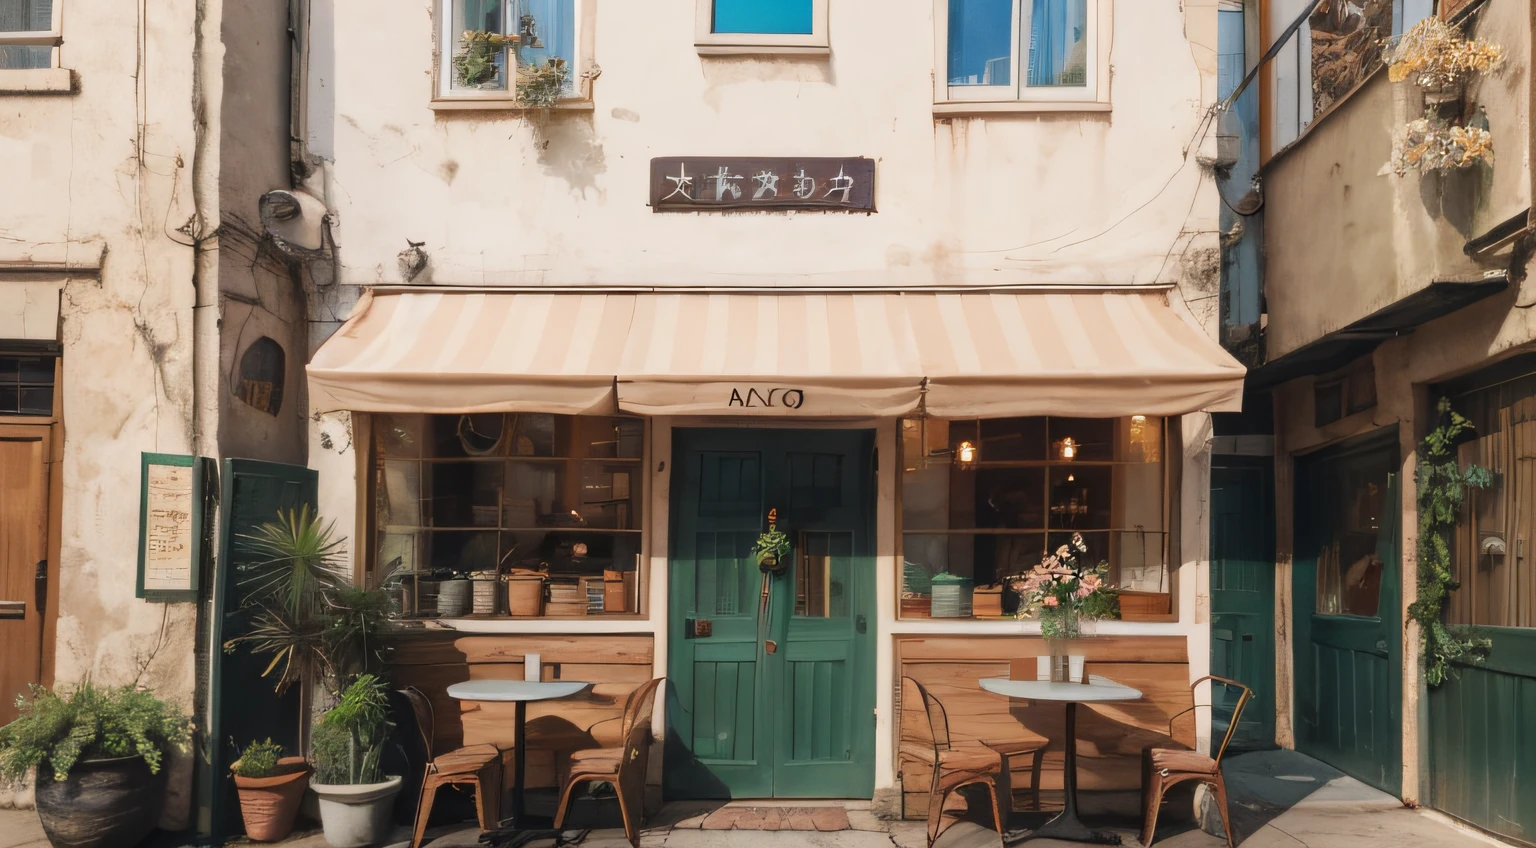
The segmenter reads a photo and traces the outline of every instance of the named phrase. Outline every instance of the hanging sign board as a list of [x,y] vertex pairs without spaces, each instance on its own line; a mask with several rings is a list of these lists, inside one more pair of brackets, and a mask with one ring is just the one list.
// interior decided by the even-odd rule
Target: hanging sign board
[[195,600],[198,595],[203,545],[205,486],[204,461],[197,457],[146,453],[142,457],[137,597],[157,601]]
[[655,212],[674,211],[809,209],[874,212],[875,160],[864,158],[724,157],[659,157],[651,160],[650,205]]

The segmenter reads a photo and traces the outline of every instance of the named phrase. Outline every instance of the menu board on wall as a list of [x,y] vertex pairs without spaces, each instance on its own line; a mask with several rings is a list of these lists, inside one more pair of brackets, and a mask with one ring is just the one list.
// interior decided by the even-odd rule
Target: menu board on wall
[[204,487],[203,460],[196,457],[145,453],[142,460],[137,597],[163,601],[189,600],[197,598],[202,559]]

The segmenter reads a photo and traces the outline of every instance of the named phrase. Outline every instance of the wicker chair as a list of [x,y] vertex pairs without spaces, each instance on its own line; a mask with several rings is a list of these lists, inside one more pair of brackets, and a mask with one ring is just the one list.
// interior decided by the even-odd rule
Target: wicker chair
[[446,785],[473,787],[478,822],[482,831],[494,830],[498,825],[503,766],[501,752],[495,745],[485,744],[464,747],[433,757],[433,737],[435,733],[435,715],[427,696],[413,686],[402,691],[411,704],[425,748],[428,761],[419,799],[411,848],[419,848],[425,833],[437,790]]
[[644,816],[644,794],[652,733],[652,715],[655,696],[666,678],[656,678],[637,688],[628,698],[622,717],[606,721],[621,721],[622,747],[580,750],[570,754],[570,775],[566,782],[555,817],[555,827],[563,827],[574,791],[579,784],[603,780],[613,785],[617,794],[627,839],[635,848],[639,848],[640,829]]
[[[1154,837],[1159,810],[1167,790],[1178,783],[1189,781],[1199,781],[1208,785],[1215,792],[1217,807],[1221,816],[1229,848],[1233,848],[1234,844],[1224,779],[1220,769],[1220,762],[1238,726],[1242,712],[1253,694],[1251,689],[1236,681],[1216,676],[1205,676],[1193,683],[1191,689],[1206,681],[1241,690],[1227,729],[1212,758],[1188,749],[1148,748],[1143,751],[1143,775],[1142,790],[1144,817],[1141,844],[1150,846]],[[1212,705],[1195,705],[1170,717],[1169,736],[1173,734],[1173,720],[1199,709],[1209,709]]]
[[1044,746],[1036,743],[982,743],[982,748],[956,748],[951,743],[946,712],[941,702],[914,678],[904,677],[903,682],[912,686],[922,701],[932,737],[931,746],[915,742],[904,742],[899,753],[904,759],[920,761],[931,769],[928,818],[928,844],[931,848],[941,832],[944,805],[951,794],[966,786],[982,785],[987,787],[991,796],[993,818],[1000,836],[1005,836],[1012,807],[1010,757],[1021,754],[1033,754],[1033,777],[1031,789],[1035,808],[1039,809],[1039,788]]

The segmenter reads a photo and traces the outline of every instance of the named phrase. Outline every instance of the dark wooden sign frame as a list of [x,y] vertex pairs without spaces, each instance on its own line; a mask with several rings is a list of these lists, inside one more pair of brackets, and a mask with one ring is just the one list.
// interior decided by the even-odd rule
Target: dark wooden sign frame
[[702,157],[660,157],[651,159],[649,204],[654,211],[767,210],[806,209],[875,212],[875,161],[867,158],[791,157]]

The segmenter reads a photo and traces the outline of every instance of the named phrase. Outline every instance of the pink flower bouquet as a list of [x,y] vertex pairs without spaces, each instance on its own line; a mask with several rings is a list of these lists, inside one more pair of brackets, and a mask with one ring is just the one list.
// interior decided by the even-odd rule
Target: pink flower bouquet
[[1039,618],[1043,637],[1051,640],[1081,637],[1081,619],[1119,618],[1117,592],[1103,578],[1109,567],[1103,560],[1096,566],[1084,565],[1081,558],[1088,552],[1081,534],[1074,534],[1071,543],[1043,556],[1041,563],[1027,573],[1008,578],[1007,585],[1019,596],[1018,619]]

